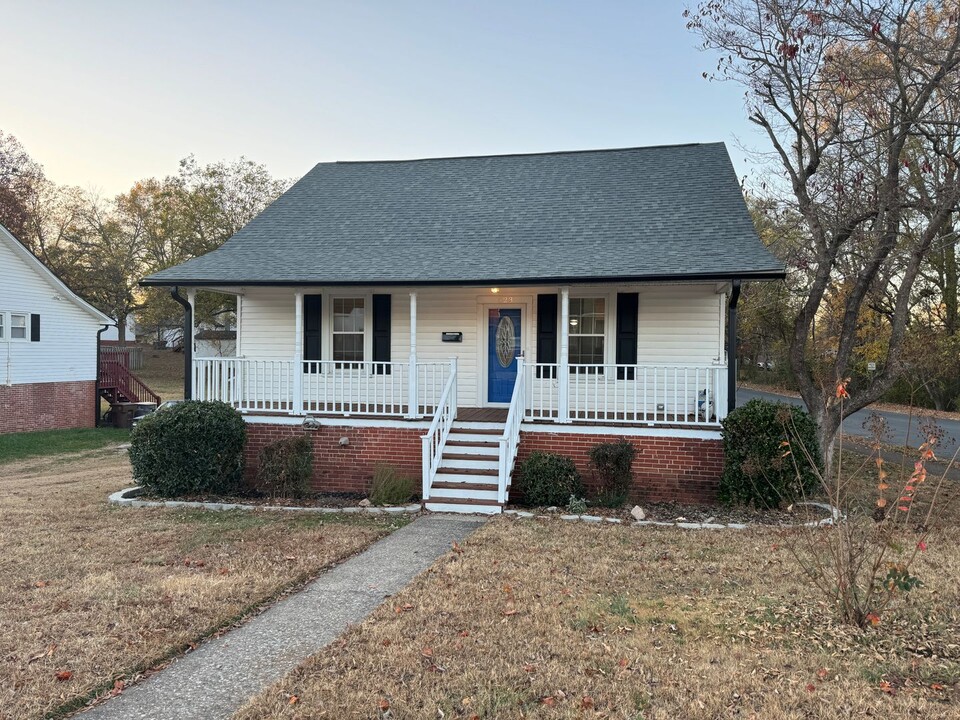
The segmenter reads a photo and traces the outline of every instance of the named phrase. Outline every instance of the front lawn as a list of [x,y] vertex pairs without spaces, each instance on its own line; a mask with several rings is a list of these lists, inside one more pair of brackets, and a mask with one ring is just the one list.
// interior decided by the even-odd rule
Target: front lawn
[[236,718],[582,718],[741,718],[960,717],[960,556],[954,531],[932,536],[915,572],[926,583],[895,611],[885,612],[880,625],[862,632],[836,624],[828,606],[798,575],[781,529],[686,531],[500,517],[478,531],[361,624],[241,710]]
[[58,430],[5,434],[0,435],[0,464],[7,463],[32,457],[73,453],[98,449],[114,444],[126,442],[129,438],[129,430],[110,428],[81,428],[77,429]]
[[192,510],[116,508],[105,503],[108,493],[132,485],[127,454],[108,449],[8,463],[0,468],[0,697],[0,718],[37,718],[62,715],[93,694],[121,687],[140,671],[158,664],[317,574],[327,566],[354,554],[407,520],[345,516],[324,516],[278,513],[217,513]]

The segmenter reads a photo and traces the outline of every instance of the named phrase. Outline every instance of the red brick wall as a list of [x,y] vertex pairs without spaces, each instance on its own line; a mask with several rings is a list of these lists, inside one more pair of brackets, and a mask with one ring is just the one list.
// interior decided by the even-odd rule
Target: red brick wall
[[[421,476],[421,429],[325,426],[315,430],[306,430],[298,425],[275,425],[252,423],[247,426],[246,470],[248,482],[255,478],[258,452],[266,445],[282,438],[304,435],[311,438],[314,446],[314,489],[323,492],[367,493],[374,467],[379,462],[388,463],[417,478]],[[723,463],[722,442],[718,440],[650,437],[630,437],[638,452],[634,464],[634,500],[640,502],[671,500],[680,502],[699,503],[715,502],[718,482]],[[572,456],[589,489],[597,489],[589,466],[589,451],[593,445],[603,442],[616,442],[622,436],[539,432],[522,432],[518,463],[536,449]],[[338,440],[343,437],[349,438],[349,444],[341,447]]]
[[[626,438],[636,447],[637,453],[633,466],[634,481],[631,496],[635,502],[674,501],[688,503],[716,503],[718,485],[723,465],[722,440],[638,436]],[[619,441],[622,436],[567,433],[522,432],[517,463],[521,462],[535,450],[557,453],[572,457],[590,493],[597,491],[597,483],[589,465],[590,448],[599,443]]]
[[[407,428],[325,426],[318,429],[306,430],[298,425],[275,425],[251,423],[247,425],[248,441],[245,455],[247,481],[251,482],[255,478],[258,452],[266,445],[282,438],[304,435],[311,438],[313,444],[314,468],[313,486],[319,492],[339,492],[366,493],[369,489],[374,467],[378,463],[388,463],[404,473],[419,479],[422,471],[421,442],[422,429]],[[343,436],[349,439],[349,445],[342,446],[338,443]]]
[[95,382],[91,381],[82,381],[5,385],[0,385],[0,434],[7,433],[94,426],[94,410]]

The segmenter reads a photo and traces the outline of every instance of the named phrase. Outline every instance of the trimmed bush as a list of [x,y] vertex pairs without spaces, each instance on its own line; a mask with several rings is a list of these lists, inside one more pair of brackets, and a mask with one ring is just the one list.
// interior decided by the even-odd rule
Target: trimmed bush
[[572,459],[562,455],[537,451],[532,453],[518,468],[517,479],[518,490],[522,493],[526,504],[532,506],[565,506],[572,495],[579,497],[584,496],[583,485],[579,474]]
[[312,443],[306,436],[281,439],[266,446],[258,453],[257,489],[274,497],[301,498],[308,494],[313,471]]
[[[818,470],[821,465],[816,423],[801,407],[754,399],[730,413],[722,422],[725,460],[719,491],[720,500],[729,504],[743,503],[763,508],[772,508],[795,501],[816,487],[818,481],[814,468],[807,459],[807,453],[814,459]],[[786,440],[790,442],[790,448],[782,444]]]
[[242,487],[243,455],[247,429],[240,413],[225,403],[215,402],[187,401],[142,418],[131,434],[130,457],[134,479],[149,492],[165,497],[210,493],[238,493]]
[[590,449],[590,462],[596,474],[600,491],[596,500],[598,504],[608,507],[621,507],[628,498],[632,480],[632,465],[636,455],[636,448],[626,438],[616,442],[597,444]]
[[374,505],[398,505],[408,503],[414,496],[417,483],[417,479],[401,474],[395,467],[384,464],[378,464],[374,469],[369,500]]

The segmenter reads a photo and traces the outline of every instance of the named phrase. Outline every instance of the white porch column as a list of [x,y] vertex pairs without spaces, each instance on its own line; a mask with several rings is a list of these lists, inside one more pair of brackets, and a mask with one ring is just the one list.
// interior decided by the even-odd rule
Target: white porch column
[[409,344],[410,348],[408,378],[408,409],[407,418],[419,418],[417,363],[417,347],[416,343],[417,327],[417,293],[412,291],[409,295],[410,301],[410,335]]
[[561,287],[560,339],[557,376],[559,385],[558,392],[558,423],[570,423],[569,408],[569,379],[570,375],[569,360],[569,287]]
[[293,396],[290,414],[294,415],[301,414],[304,406],[303,401],[303,319],[304,293],[300,291],[295,291],[295,323],[294,354],[292,366]]

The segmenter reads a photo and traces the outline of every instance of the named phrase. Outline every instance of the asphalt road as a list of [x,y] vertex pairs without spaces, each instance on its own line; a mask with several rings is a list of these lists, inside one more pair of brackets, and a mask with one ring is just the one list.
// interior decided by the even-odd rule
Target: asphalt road
[[[887,441],[895,445],[907,445],[917,448],[922,441],[919,435],[919,419],[915,416],[911,425],[908,414],[866,408],[855,413],[844,421],[843,430],[846,434],[870,437],[870,433],[863,427],[871,413],[875,412],[885,418],[891,434]],[[937,420],[938,425],[944,430],[945,434],[936,453],[939,459],[949,460],[957,450],[960,433],[960,421],[948,420]],[[737,392],[737,401],[739,405],[757,397],[803,406],[803,399],[766,392],[756,391],[740,387]],[[910,430],[910,437],[908,438],[908,426]]]

